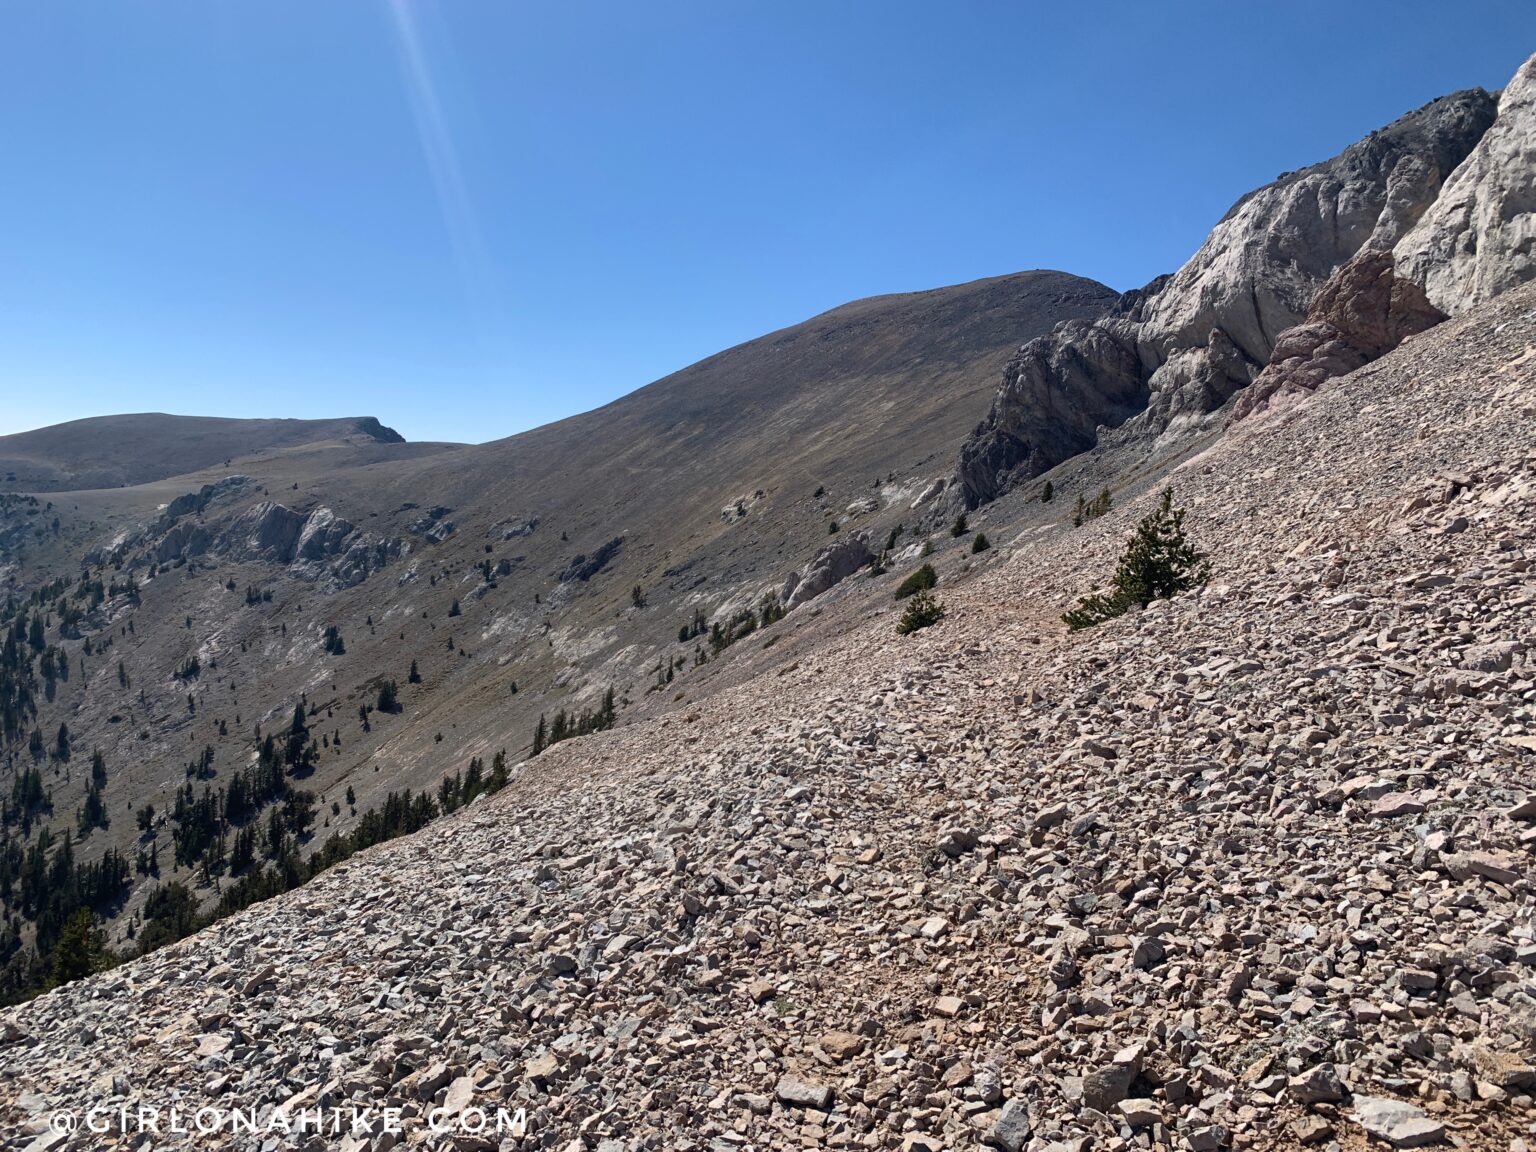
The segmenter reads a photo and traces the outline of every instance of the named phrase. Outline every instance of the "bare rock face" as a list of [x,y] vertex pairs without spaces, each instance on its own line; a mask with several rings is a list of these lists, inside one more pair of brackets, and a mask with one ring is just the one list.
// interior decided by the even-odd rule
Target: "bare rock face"
[[407,551],[399,537],[381,538],[362,531],[323,505],[305,514],[271,501],[262,501],[225,520],[200,523],[189,518],[189,512],[204,512],[247,481],[242,476],[210,486],[170,504],[155,523],[140,531],[135,540],[159,533],[148,554],[161,565],[209,554],[237,562],[258,562],[283,567],[296,578],[343,587],[354,586]]
[[320,561],[341,553],[343,542],[354,532],[354,526],[349,522],[337,516],[329,508],[321,507],[316,509],[306,518],[295,548],[294,560]]
[[620,552],[624,543],[624,537],[616,537],[606,542],[589,555],[584,553],[573,557],[559,577],[561,582],[566,583],[575,581],[586,582],[608,565]]
[[1006,366],[1003,383],[988,418],[963,445],[956,470],[970,508],[997,498],[1013,474],[1032,476],[1095,444],[1097,427],[1104,422],[1119,423],[1145,406],[1146,391],[1132,333],[1125,321],[1067,321],[1050,334],[1027,343]]
[[1434,204],[1395,245],[1400,273],[1422,285],[1433,303],[1448,314],[1459,315],[1495,295],[1536,276],[1536,59],[1534,55],[1519,69],[1499,98],[1497,119],[1466,158],[1447,179]]
[[1441,98],[1363,139],[1328,161],[1283,176],[1240,200],[1215,227],[1201,248],[1176,274],[1123,297],[1110,312],[1097,320],[1066,322],[1025,347],[1010,364],[990,414],[962,448],[956,472],[965,506],[974,507],[1099,442],[1107,428],[1123,439],[1153,439],[1171,431],[1200,429],[1268,364],[1279,335],[1303,322],[1315,294],[1339,266],[1364,247],[1386,249],[1398,242],[1430,207],[1447,176],[1469,155],[1495,119],[1496,98],[1480,89]]
[[1394,256],[1388,251],[1364,250],[1339,269],[1317,293],[1305,322],[1280,334],[1268,365],[1234,403],[1230,423],[1264,410],[1281,401],[1314,392],[1324,381],[1347,373],[1391,351],[1407,337],[1439,324],[1447,316],[1432,304],[1418,285],[1395,274]]
[[202,514],[211,507],[240,494],[251,482],[249,477],[242,475],[232,475],[221,479],[215,483],[203,485],[199,491],[178,496],[167,504],[151,531],[169,529],[179,518],[193,513]]
[[263,500],[238,516],[220,535],[213,550],[235,561],[263,561],[287,564],[292,560],[306,521],[304,515],[278,503]]
[[807,567],[803,575],[791,575],[783,593],[786,609],[792,609],[821,594],[839,582],[868,565],[874,559],[874,555],[864,540],[857,538],[848,538],[822,549]]

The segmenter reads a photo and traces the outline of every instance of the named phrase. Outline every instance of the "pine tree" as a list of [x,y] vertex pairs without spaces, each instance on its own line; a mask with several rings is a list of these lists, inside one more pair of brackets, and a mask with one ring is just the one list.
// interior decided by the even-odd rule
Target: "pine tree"
[[978,554],[986,551],[991,547],[990,542],[987,538],[984,533],[978,532],[974,538],[971,550],[972,554]]
[[92,931],[92,915],[89,909],[81,908],[70,916],[52,950],[52,973],[50,987],[55,987],[83,977],[93,971],[93,951],[96,947]]
[[401,710],[398,699],[398,691],[396,682],[392,680],[386,680],[379,687],[376,709],[387,714],[393,714]]
[[1078,607],[1064,614],[1063,621],[1073,630],[1089,627],[1123,614],[1134,606],[1144,607],[1153,600],[1170,598],[1206,583],[1210,574],[1208,558],[1188,543],[1183,530],[1184,510],[1172,507],[1173,490],[1170,486],[1163,491],[1158,507],[1138,525],[1116,570],[1108,594],[1095,594],[1082,598]]
[[912,633],[937,623],[945,614],[944,606],[926,589],[916,592],[911,598],[897,626],[898,633],[903,635]]
[[1042,488],[1041,499],[1042,503],[1048,503],[1052,501],[1054,497],[1054,487],[1052,482],[1047,480]]
[[543,751],[547,743],[547,730],[545,717],[542,713],[538,720],[533,740],[532,755],[537,756]]
[[411,662],[408,674],[408,683],[413,684],[418,684],[423,681],[418,669],[417,662],[413,659]]

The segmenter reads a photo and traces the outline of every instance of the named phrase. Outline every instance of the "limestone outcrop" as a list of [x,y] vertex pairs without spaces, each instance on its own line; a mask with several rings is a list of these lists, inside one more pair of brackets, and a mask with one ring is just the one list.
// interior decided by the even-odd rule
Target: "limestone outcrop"
[[1025,346],[1010,364],[988,417],[962,447],[956,470],[964,505],[975,507],[1099,442],[1104,428],[1118,428],[1117,437],[1154,439],[1171,432],[1199,430],[1268,364],[1279,334],[1303,322],[1313,297],[1336,269],[1363,248],[1391,249],[1433,204],[1443,182],[1473,150],[1495,120],[1496,98],[1479,88],[1440,98],[1359,141],[1331,160],[1288,174],[1241,199],[1221,220],[1198,251],[1177,273],[1123,297],[1108,314],[1094,321],[1064,323]]
[[1447,180],[1434,204],[1396,244],[1395,252],[1401,274],[1423,285],[1432,303],[1448,314],[1458,315],[1498,294],[1536,276],[1536,59],[1534,55],[1521,67],[1499,97],[1497,119]]

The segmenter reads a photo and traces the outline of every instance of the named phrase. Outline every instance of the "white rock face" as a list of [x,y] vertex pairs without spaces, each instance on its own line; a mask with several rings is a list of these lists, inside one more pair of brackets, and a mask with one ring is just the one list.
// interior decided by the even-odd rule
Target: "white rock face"
[[1360,140],[1331,159],[1282,176],[1237,201],[1180,271],[1123,297],[1108,314],[1092,321],[1069,321],[1024,346],[1008,365],[991,413],[961,448],[956,470],[959,493],[968,508],[987,503],[1006,490],[1095,445],[1147,442],[1208,427],[1235,393],[1251,384],[1268,362],[1280,333],[1301,324],[1316,293],[1336,270],[1364,247],[1390,251],[1437,202],[1444,179],[1462,170],[1493,123],[1500,105],[1481,89],[1458,92],[1432,102]]
[[1431,302],[1450,315],[1461,314],[1501,292],[1536,277],[1536,59],[1534,55],[1520,68],[1501,95],[1496,122],[1444,184],[1435,203],[1394,248],[1400,272],[1423,286]]

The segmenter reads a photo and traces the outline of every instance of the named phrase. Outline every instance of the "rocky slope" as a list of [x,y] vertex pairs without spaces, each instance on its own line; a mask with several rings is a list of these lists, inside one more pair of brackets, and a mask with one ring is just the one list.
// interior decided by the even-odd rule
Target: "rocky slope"
[[1065,325],[1024,347],[1007,368],[989,415],[962,447],[956,473],[966,507],[973,508],[1102,441],[1101,429],[1115,429],[1112,441],[1123,445],[1202,431],[1216,413],[1268,363],[1279,333],[1303,322],[1313,296],[1336,269],[1362,248],[1391,249],[1435,201],[1442,184],[1482,139],[1495,119],[1496,99],[1480,89],[1443,97],[1372,134],[1332,159],[1282,177],[1238,201],[1181,270],[1125,297],[1103,318]]
[[188,473],[261,453],[300,445],[339,440],[389,445],[403,443],[403,438],[371,416],[328,420],[265,419],[231,419],[146,413],[95,417],[0,437],[0,489],[16,492],[52,492],[135,485]]
[[[0,501],[0,610],[39,620],[28,676],[9,676],[9,655],[0,651],[0,844],[13,877],[41,834],[85,834],[72,849],[83,866],[117,850],[134,866],[140,853],[158,852],[160,874],[135,875],[128,894],[101,907],[114,947],[134,947],[127,934],[157,882],[185,882],[208,908],[234,879],[226,866],[173,861],[172,844],[187,840],[177,796],[221,795],[304,704],[316,746],[306,765],[289,765],[293,789],[313,795],[314,822],[299,835],[302,855],[356,829],[401,790],[430,791],[473,760],[526,754],[540,717],[595,708],[610,689],[622,718],[668,707],[711,674],[719,652],[708,631],[680,643],[678,630],[696,619],[723,625],[760,605],[831,541],[884,540],[943,479],[958,440],[984,410],[991,383],[1020,336],[1100,311],[1115,294],[1090,280],[1035,271],[936,290],[857,301],[715,356],[594,412],[484,446],[387,444],[363,437],[288,445],[149,484]],[[33,941],[30,919],[19,940],[0,923],[0,999]],[[87,767],[98,750],[105,764],[99,799],[107,822],[80,822],[97,775]],[[29,822],[7,803],[35,772],[43,794]],[[75,581],[66,595],[31,612],[25,601],[58,578]],[[30,435],[80,447],[90,427]],[[398,688],[397,713],[369,713],[390,681]],[[13,683],[24,681],[31,709],[10,706]],[[59,756],[55,738],[66,725],[75,755]],[[0,615],[1,651],[16,622]],[[805,592],[831,585],[826,571],[807,583]],[[155,810],[147,831],[135,818],[148,805]]]
[[[1064,634],[1056,614],[1105,574],[1148,497],[1077,530],[990,531],[1003,545],[976,559],[939,555],[946,620],[907,639],[894,635],[895,605],[837,589],[770,627],[738,669],[757,673],[653,720],[556,747],[518,773],[506,790],[420,835],[368,852],[299,890],[118,970],[72,984],[0,1017],[8,1147],[179,1147],[687,1149],[861,1148],[1050,1150],[1446,1146],[1515,1152],[1536,1119],[1536,934],[1531,923],[1536,767],[1531,518],[1536,512],[1536,286],[1441,325],[1283,410],[1244,422],[1170,478],[1217,570],[1206,590],[1080,634]],[[398,1106],[404,1135],[53,1136],[51,1109],[173,1104],[260,1110]],[[498,1106],[527,1108],[528,1135],[467,1131]]]

